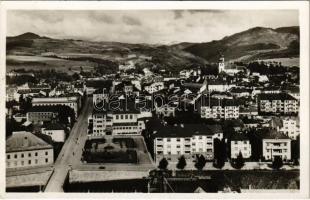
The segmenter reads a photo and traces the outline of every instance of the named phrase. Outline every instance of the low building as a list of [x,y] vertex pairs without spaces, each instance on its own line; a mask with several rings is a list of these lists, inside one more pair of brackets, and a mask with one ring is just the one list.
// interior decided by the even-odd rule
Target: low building
[[191,160],[195,159],[197,157],[194,155],[204,155],[206,159],[211,160],[214,158],[214,139],[217,138],[221,140],[223,137],[223,132],[220,125],[216,125],[194,124],[182,124],[175,126],[165,126],[163,125],[155,127],[155,130],[153,130],[154,138],[154,149],[155,161],[158,162],[164,157],[169,161],[177,162],[178,158],[182,155],[184,155],[186,159]]
[[291,140],[289,137],[278,131],[275,129],[266,128],[258,130],[258,134],[262,139],[262,153],[263,157],[267,160],[274,160],[275,157],[280,157],[284,160],[290,160],[291,158]]
[[72,96],[68,97],[47,97],[33,98],[32,101],[32,106],[48,106],[59,105],[63,105],[68,106],[73,109],[75,113],[75,117],[77,118],[79,110],[80,110],[81,106],[81,100],[79,96]]
[[157,115],[160,115],[166,117],[174,117],[177,109],[176,106],[169,106],[169,104],[165,104],[162,106],[155,106],[155,110]]
[[53,154],[53,146],[47,143],[38,137],[33,134],[29,132],[22,131],[20,132],[14,132],[6,141],[6,168],[19,168],[28,167],[41,166],[53,164],[54,159]]
[[44,134],[50,136],[54,142],[65,142],[66,138],[65,128],[62,124],[58,123],[49,123],[45,125],[44,125],[41,131],[43,135]]
[[47,106],[34,106],[30,108],[26,114],[26,117],[27,121],[31,122],[34,124],[35,124],[52,121],[53,120],[57,118],[58,114],[58,113],[53,107]]
[[161,82],[145,83],[143,86],[144,90],[151,94],[152,94],[159,91],[164,89],[164,82],[163,82],[159,81]]
[[231,147],[231,157],[232,159],[236,159],[240,152],[242,154],[243,158],[247,159],[251,157],[251,146],[249,138],[247,137],[245,133],[236,133],[231,136],[230,149]]
[[258,97],[258,106],[259,112],[263,113],[282,114],[297,114],[299,110],[299,107],[298,102],[295,98],[288,94],[284,93],[276,93],[272,94],[260,94]]

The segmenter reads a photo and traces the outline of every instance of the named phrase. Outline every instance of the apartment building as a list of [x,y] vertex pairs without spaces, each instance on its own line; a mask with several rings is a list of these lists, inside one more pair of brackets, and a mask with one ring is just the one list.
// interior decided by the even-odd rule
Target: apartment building
[[251,157],[251,146],[249,138],[243,133],[236,133],[231,136],[230,149],[231,147],[231,155],[230,155],[232,159],[236,159],[240,152],[242,153],[243,158],[247,159]]
[[297,114],[299,110],[299,107],[298,102],[295,98],[288,94],[284,93],[281,93],[277,94],[260,94],[258,97],[258,104],[259,112],[264,113],[283,114]]
[[278,130],[286,135],[293,140],[296,140],[300,133],[300,129],[299,118],[297,117],[284,117],[286,118],[282,118],[282,126],[281,128],[280,126]]
[[102,110],[94,110],[92,115],[92,119],[89,119],[90,122],[91,120],[93,125],[93,129],[89,136],[92,137],[99,137],[107,135],[140,135],[142,131],[145,127],[144,121],[139,120],[140,111],[136,110],[131,103],[128,103],[127,109],[109,110],[108,111]]
[[186,159],[191,160],[195,160],[195,155],[199,154],[204,155],[207,160],[212,160],[214,156],[214,139],[217,138],[221,140],[223,137],[223,132],[220,125],[216,125],[194,124],[179,124],[181,125],[170,126],[166,125],[156,126],[153,131],[154,137],[154,153],[156,162],[159,162],[164,156],[169,161],[176,162],[181,155],[184,155]]
[[258,135],[260,135],[262,139],[262,151],[263,157],[267,160],[274,160],[275,157],[280,157],[284,160],[290,160],[291,158],[291,140],[289,137],[278,131],[276,129],[264,128],[265,129],[261,129],[258,131]]
[[54,160],[53,153],[53,146],[47,143],[35,135],[29,132],[22,131],[20,132],[14,132],[6,141],[6,168],[19,168],[28,167],[41,166],[53,164]]
[[205,118],[210,119],[210,118],[217,119],[237,119],[239,116],[239,106],[237,101],[229,99],[211,99],[203,98],[202,103],[201,101],[201,106],[200,110],[201,118]]

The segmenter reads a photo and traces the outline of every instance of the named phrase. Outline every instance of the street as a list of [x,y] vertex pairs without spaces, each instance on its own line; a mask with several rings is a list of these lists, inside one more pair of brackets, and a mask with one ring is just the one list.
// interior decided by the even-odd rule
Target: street
[[63,192],[63,185],[67,176],[70,166],[75,166],[79,164],[84,144],[87,138],[88,117],[92,111],[92,99],[87,97],[84,107],[81,112],[68,137],[54,165],[54,172],[51,177],[47,185],[46,184],[45,192]]

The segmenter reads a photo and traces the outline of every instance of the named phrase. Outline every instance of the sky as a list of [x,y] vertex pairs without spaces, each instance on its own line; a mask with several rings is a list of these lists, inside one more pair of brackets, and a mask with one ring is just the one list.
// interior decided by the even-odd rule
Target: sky
[[9,10],[7,13],[7,36],[15,36],[27,32],[32,32],[44,36],[61,39],[80,39],[94,41],[109,41],[133,43],[168,44],[182,42],[208,42],[214,40],[218,40],[222,38],[257,26],[273,28],[288,26],[299,26],[298,10],[146,10],[127,10],[119,11],[115,10],[87,11],[23,10]]

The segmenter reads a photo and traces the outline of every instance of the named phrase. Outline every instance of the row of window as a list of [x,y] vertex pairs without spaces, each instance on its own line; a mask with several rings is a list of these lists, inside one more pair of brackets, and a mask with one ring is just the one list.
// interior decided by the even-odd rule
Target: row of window
[[[21,161],[19,161],[7,162],[7,167],[10,167],[11,165],[11,164],[16,167],[19,165],[19,162],[21,166],[24,166],[25,165],[25,161],[23,160]],[[38,159],[35,159],[33,164],[32,160],[28,160],[28,165],[34,164],[38,164]],[[45,161],[45,163],[48,163],[49,162],[48,158],[46,158]]]
[[115,115],[116,120],[121,119],[133,119],[133,115],[131,114],[127,115],[129,114],[123,114],[125,115],[122,114],[120,115]]
[[[189,142],[192,140],[189,138],[185,138],[184,140],[185,142]],[[176,138],[176,142],[180,142],[181,140],[181,138]],[[163,141],[163,138],[157,138],[157,141]],[[171,142],[171,138],[167,138],[166,140],[167,142]],[[198,139],[202,140],[203,138],[203,136],[198,136]],[[212,139],[212,136],[207,136],[207,139]],[[194,137],[193,135],[192,139],[196,139],[195,135]],[[222,134],[217,134],[218,137],[222,136],[220,135]]]
[[[11,154],[8,154],[7,157],[7,159],[11,159],[12,158],[17,159],[18,158],[18,154],[15,154],[11,156]],[[24,158],[25,156],[24,152],[23,154],[22,152],[20,155],[21,158]],[[28,153],[28,157],[32,157],[32,153]],[[36,152],[35,151],[34,156],[38,156],[38,152]],[[45,151],[45,155],[48,155],[48,151]]]

